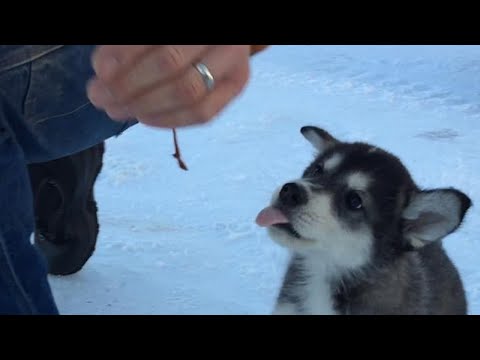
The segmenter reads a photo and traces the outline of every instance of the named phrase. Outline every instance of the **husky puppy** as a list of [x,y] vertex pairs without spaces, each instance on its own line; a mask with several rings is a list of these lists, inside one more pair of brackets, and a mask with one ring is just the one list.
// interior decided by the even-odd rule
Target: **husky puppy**
[[397,157],[386,151],[366,143],[348,143],[338,140],[324,130],[313,126],[305,126],[300,131],[319,153],[300,179],[286,183],[274,192],[271,204],[259,213],[256,220],[257,224],[267,228],[270,237],[277,243],[289,249],[291,257],[273,314],[314,314],[337,315],[364,314],[467,314],[467,302],[460,274],[442,247],[442,239],[458,229],[472,203],[467,195],[455,188],[421,189],[416,185],[409,172]]

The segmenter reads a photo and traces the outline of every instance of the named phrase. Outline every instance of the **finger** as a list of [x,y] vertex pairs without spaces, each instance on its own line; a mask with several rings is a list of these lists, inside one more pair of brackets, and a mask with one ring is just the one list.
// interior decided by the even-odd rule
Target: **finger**
[[92,56],[92,62],[94,70],[99,79],[103,81],[108,82],[119,72],[135,63],[135,61],[143,55],[154,49],[155,45],[102,45],[95,50]]
[[173,128],[189,126],[197,124],[202,124],[212,120],[217,115],[235,98],[242,92],[248,80],[249,74],[249,67],[248,62],[241,65],[231,78],[226,78],[219,82],[214,92],[210,93],[203,101],[190,108],[162,114],[136,118],[141,122],[150,126],[162,128]]
[[129,113],[128,109],[127,109],[122,106],[113,106],[106,110],[107,115],[113,120],[120,121],[132,120],[135,118]]
[[144,92],[148,92],[153,87],[178,75],[188,67],[197,58],[208,49],[207,45],[170,45],[159,47],[147,53],[126,69],[119,72],[106,84],[116,99],[120,102],[126,102]]
[[[152,114],[158,114],[162,112],[170,112],[191,106],[199,102],[208,95],[211,90],[207,89],[204,79],[194,65],[189,65],[187,70],[180,76],[166,83],[161,86],[134,99],[126,104],[131,113],[137,116],[148,116]],[[207,66],[216,82],[220,82],[225,78],[234,76],[231,72],[241,71],[241,67],[238,66],[239,61],[248,62],[248,52],[237,46],[214,46],[204,56],[200,61]]]
[[[110,93],[99,80],[91,80],[87,85],[87,94],[90,100],[94,106],[100,109],[105,110],[111,119],[116,120],[124,120],[133,119],[133,117],[125,106],[119,105]],[[107,105],[100,105],[105,104]]]
[[87,85],[87,95],[92,104],[98,108],[106,108],[117,104],[117,102],[113,95],[110,91],[101,81],[97,79],[92,79],[94,80],[89,81]]

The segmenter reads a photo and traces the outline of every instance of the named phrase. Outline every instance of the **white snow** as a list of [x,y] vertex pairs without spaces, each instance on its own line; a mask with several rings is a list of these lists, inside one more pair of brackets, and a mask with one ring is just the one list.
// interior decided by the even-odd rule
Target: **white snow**
[[468,295],[470,314],[480,314],[480,225],[478,205],[480,200],[480,46],[274,46],[252,59],[252,79],[242,96],[230,106],[209,126],[180,130],[178,136],[184,159],[189,167],[188,173],[179,169],[174,158],[171,132],[137,126],[119,137],[108,140],[104,168],[96,185],[101,230],[96,252],[81,272],[69,277],[51,277],[51,283],[62,314],[270,314],[284,269],[286,256],[254,222],[255,216],[266,204],[275,187],[300,174],[313,155],[313,149],[299,134],[302,125],[319,125],[341,139],[371,141],[397,154],[410,169],[416,181],[423,187],[455,186],[466,192],[475,203],[460,230],[446,239],[445,246],[461,273]]

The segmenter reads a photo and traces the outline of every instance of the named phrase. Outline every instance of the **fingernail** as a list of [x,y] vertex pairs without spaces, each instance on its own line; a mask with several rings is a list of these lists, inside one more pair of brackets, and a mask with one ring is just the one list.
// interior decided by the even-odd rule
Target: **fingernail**
[[103,80],[107,81],[113,78],[118,68],[119,64],[119,62],[115,57],[111,56],[107,56],[107,57],[99,59],[98,59],[94,65],[94,68],[97,74],[97,76]]
[[99,81],[94,81],[89,85],[88,92],[88,96],[91,102],[96,106],[104,106],[112,103],[115,101],[113,96],[109,90]]

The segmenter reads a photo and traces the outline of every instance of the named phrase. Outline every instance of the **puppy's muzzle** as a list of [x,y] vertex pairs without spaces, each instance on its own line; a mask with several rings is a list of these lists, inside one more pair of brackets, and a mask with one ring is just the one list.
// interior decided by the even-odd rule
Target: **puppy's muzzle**
[[294,208],[299,206],[304,205],[308,202],[308,197],[306,189],[302,186],[296,183],[288,183],[284,185],[280,191],[278,200],[281,206],[288,208]]

